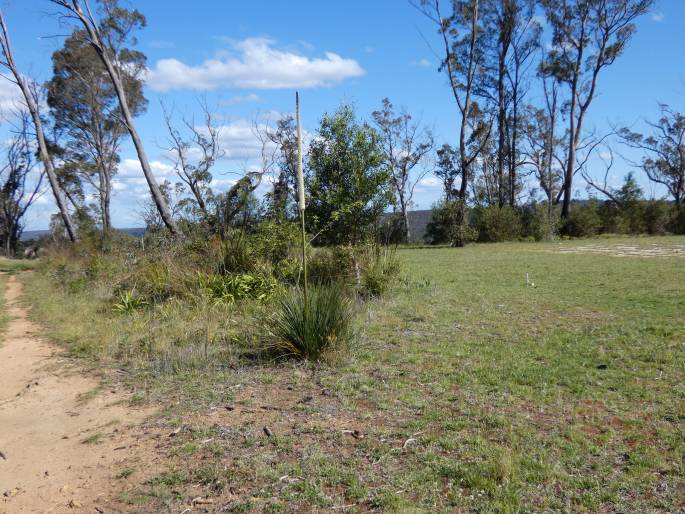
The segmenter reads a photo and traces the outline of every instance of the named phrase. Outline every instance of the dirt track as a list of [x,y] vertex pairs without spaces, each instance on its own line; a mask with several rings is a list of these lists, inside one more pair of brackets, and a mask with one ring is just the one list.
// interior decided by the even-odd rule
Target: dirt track
[[10,320],[2,336],[0,347],[0,451],[4,456],[0,456],[0,513],[83,512],[119,512],[121,508],[114,498],[123,485],[117,475],[121,473],[125,462],[135,458],[142,445],[142,431],[136,427],[151,412],[129,408],[120,392],[98,390],[99,383],[96,378],[84,375],[59,356],[59,349],[40,339],[40,327],[27,319],[26,311],[19,302],[23,286],[16,277],[10,276],[7,281],[6,300]]

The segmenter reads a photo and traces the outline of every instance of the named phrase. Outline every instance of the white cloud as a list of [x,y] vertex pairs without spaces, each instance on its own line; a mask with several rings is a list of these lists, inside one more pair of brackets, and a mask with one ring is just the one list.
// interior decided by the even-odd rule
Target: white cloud
[[661,12],[654,12],[656,13],[652,13],[652,20],[659,22],[663,21],[665,19],[665,15]]
[[114,178],[111,183],[113,191],[121,191],[127,189],[128,185],[123,181],[119,179]]
[[425,58],[420,58],[422,59],[415,60],[411,62],[411,65],[415,66],[424,67],[430,67],[432,64],[429,60]]
[[211,183],[212,187],[216,188],[220,190],[229,190],[232,186],[236,184],[237,180],[233,179],[221,178],[216,178],[214,176]]
[[252,93],[245,95],[239,95],[233,96],[221,102],[220,101],[221,105],[227,106],[245,103],[258,102],[261,98],[256,94]]
[[[143,182],[145,181],[140,163],[137,159],[127,158],[122,161],[119,167],[118,176],[123,179],[140,178]],[[150,162],[150,166],[155,176],[166,176],[173,173],[173,167],[169,164],[156,160]]]
[[420,185],[427,187],[440,187],[442,186],[442,182],[437,178],[433,176],[429,176],[422,178],[419,182]]
[[[219,145],[225,154],[223,159],[230,160],[242,160],[246,161],[260,158],[262,148],[262,144],[255,132],[255,128],[252,122],[242,119],[218,126]],[[260,132],[266,131],[266,126],[261,121],[257,127]]]
[[15,84],[4,78],[0,78],[0,120],[5,120],[11,117],[16,111],[25,109],[25,105],[19,87]]
[[159,91],[167,91],[175,89],[212,90],[222,88],[277,89],[290,88],[308,88],[326,86],[339,81],[363,75],[364,71],[356,60],[344,58],[332,52],[325,53],[325,58],[310,58],[293,52],[280,50],[273,48],[273,41],[265,38],[249,38],[234,44],[234,52],[207,60],[197,66],[190,66],[176,59],[165,59],[158,61],[148,73],[147,82],[152,89]]

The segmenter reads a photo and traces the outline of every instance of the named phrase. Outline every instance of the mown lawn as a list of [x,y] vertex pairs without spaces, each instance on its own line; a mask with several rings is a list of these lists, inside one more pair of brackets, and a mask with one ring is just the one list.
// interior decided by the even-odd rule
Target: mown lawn
[[[285,512],[334,511],[345,512],[677,512],[685,507],[685,260],[682,256],[620,256],[624,245],[675,254],[685,248],[685,237],[475,245],[462,249],[417,249],[400,251],[406,276],[391,295],[360,308],[357,342],[326,365],[311,367],[305,364],[230,359],[215,366],[175,372],[129,370],[128,381],[139,401],[157,400],[165,407],[162,423],[176,435],[162,438],[163,468],[150,472],[143,463],[132,463],[122,471],[120,501],[142,508],[181,511],[199,497],[212,499],[207,510]],[[74,346],[99,324],[127,324],[85,297],[56,292],[46,275],[35,273],[27,278],[35,315],[47,325],[54,338]],[[232,322],[259,328],[260,319],[247,321],[241,308]],[[587,252],[588,244],[615,251]],[[73,329],[86,319],[88,331]],[[250,315],[268,316],[268,308]]]

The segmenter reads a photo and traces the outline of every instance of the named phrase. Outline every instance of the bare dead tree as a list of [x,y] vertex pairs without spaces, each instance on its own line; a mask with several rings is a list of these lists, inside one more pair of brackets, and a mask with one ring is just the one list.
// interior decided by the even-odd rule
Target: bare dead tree
[[[167,229],[174,235],[179,235],[180,231],[164,196],[154,175],[143,144],[134,122],[127,98],[124,82],[125,72],[119,62],[117,54],[107,43],[102,36],[99,24],[89,5],[88,0],[48,0],[62,8],[70,18],[74,19],[83,26],[87,40],[92,46],[102,61],[109,75],[118,98],[124,123],[131,137],[154,203]],[[143,17],[135,10],[132,14],[138,17]],[[116,4],[111,2],[105,6]]]
[[[260,149],[259,153],[260,165],[255,169],[244,169],[236,183],[223,195],[218,198],[217,204],[217,219],[219,232],[223,237],[230,226],[235,226],[237,222],[244,230],[247,225],[249,214],[249,203],[254,192],[261,184],[265,176],[272,175],[276,165],[278,148],[273,143],[269,135],[271,131],[270,127],[259,123],[258,120],[254,120],[252,126],[252,133],[259,143]],[[242,212],[242,219],[237,218]]]
[[511,96],[511,120],[508,124],[508,154],[509,205],[514,207],[516,203],[518,183],[517,170],[523,163],[519,146],[521,119],[521,108],[530,86],[527,80],[534,61],[532,59],[540,45],[540,39],[542,28],[535,16],[534,2],[523,0],[524,7],[517,10],[514,19],[510,58],[506,68],[506,72]]
[[0,239],[3,245],[5,256],[10,257],[16,253],[16,248],[23,229],[23,219],[28,209],[41,195],[45,169],[37,170],[36,162],[34,158],[35,150],[30,129],[31,122],[29,113],[20,110],[17,114],[18,120],[14,133],[7,146],[5,153],[5,158],[0,169]]
[[194,120],[183,119],[183,124],[190,135],[186,139],[173,124],[173,114],[163,106],[165,120],[169,136],[169,141],[174,169],[180,180],[190,191],[203,220],[211,223],[212,218],[208,204],[212,196],[210,186],[212,179],[212,170],[217,160],[222,158],[225,153],[220,147],[220,129],[214,124],[213,117],[205,101],[200,103],[203,115],[203,125],[196,125]]
[[275,127],[267,130],[267,136],[276,147],[275,162],[278,172],[274,178],[272,191],[267,193],[267,216],[273,221],[279,222],[288,219],[289,207],[293,203],[297,202],[297,177],[298,153],[297,130],[295,120],[292,115],[287,115],[276,121]]
[[412,121],[412,116],[405,111],[401,111],[396,114],[393,106],[389,99],[385,98],[381,110],[372,112],[372,116],[379,130],[383,150],[390,173],[395,195],[395,204],[399,209],[403,224],[403,237],[406,242],[410,237],[408,213],[417,184],[431,171],[427,166],[418,170],[418,174],[412,172],[419,165],[432,150],[434,146],[434,141],[431,132],[420,123]]
[[606,145],[606,154],[601,153],[599,157],[604,165],[604,174],[601,182],[592,176],[586,168],[581,170],[581,175],[589,187],[603,194],[611,201],[619,205],[622,203],[620,198],[614,189],[609,184],[609,176],[615,164],[614,154],[610,147]]
[[20,72],[15,62],[8,30],[2,10],[0,8],[0,48],[2,52],[2,59],[0,65],[9,71],[10,75],[3,77],[18,85],[20,89],[34,126],[40,157],[44,167],[59,211],[70,241],[74,242],[78,241],[78,234],[69,212],[63,191],[60,185],[48,147],[39,108],[37,85]]

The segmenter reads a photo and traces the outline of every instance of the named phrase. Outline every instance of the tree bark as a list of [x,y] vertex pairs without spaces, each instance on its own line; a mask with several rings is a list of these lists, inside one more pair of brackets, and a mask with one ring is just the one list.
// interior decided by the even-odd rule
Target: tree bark
[[63,192],[58,180],[48,149],[38,105],[26,79],[18,70],[14,61],[8,32],[2,11],[0,9],[0,27],[2,31],[2,50],[6,60],[5,64],[14,77],[21,91],[32,119],[35,128],[40,157],[48,177],[54,197],[69,238],[73,242],[79,241],[77,231],[68,210]]
[[505,203],[505,183],[504,179],[505,159],[505,134],[507,121],[506,104],[506,94],[504,81],[506,70],[506,48],[500,48],[498,75],[498,140],[497,163],[497,177],[498,199],[498,204],[501,208]]
[[102,61],[112,81],[119,103],[126,127],[132,139],[144,175],[154,202],[167,229],[174,235],[179,235],[180,231],[173,217],[166,201],[153,174],[144,146],[135,126],[132,114],[129,108],[124,87],[119,73],[106,49],[101,41],[96,23],[91,14],[86,0],[85,4],[88,11],[88,16],[83,11],[78,0],[72,0],[73,7],[65,6],[77,16],[88,34],[91,44]]

